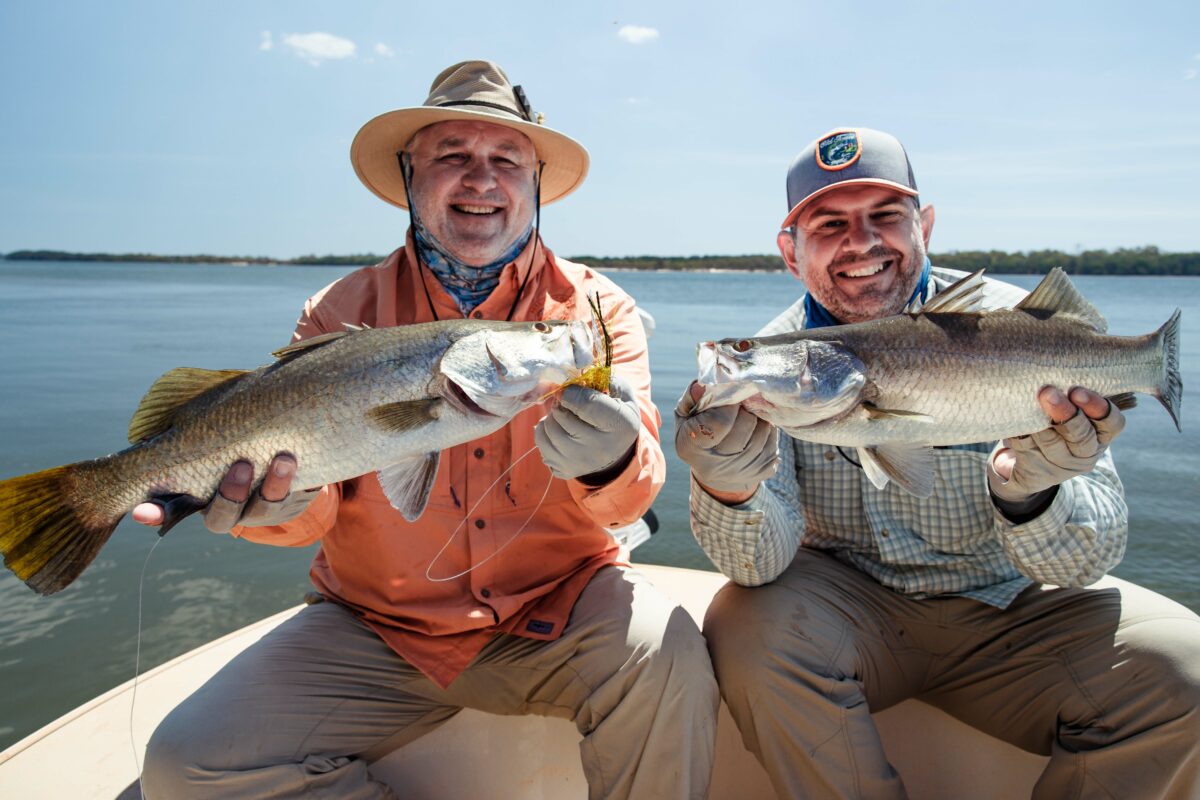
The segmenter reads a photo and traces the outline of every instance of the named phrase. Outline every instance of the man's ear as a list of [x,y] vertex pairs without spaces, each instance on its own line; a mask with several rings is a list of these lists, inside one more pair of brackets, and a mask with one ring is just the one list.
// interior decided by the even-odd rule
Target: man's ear
[[919,211],[925,249],[928,250],[935,219],[935,211],[932,204],[925,204]]
[[795,237],[792,230],[784,229],[779,232],[777,236],[777,245],[781,255],[790,273],[797,278],[803,279],[802,272],[796,260],[796,246]]

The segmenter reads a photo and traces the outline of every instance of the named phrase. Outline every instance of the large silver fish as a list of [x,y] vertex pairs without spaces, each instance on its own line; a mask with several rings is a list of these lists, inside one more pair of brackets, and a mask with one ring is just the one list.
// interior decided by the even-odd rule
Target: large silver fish
[[1104,318],[1057,267],[1015,308],[982,311],[983,271],[968,276],[937,295],[918,313],[906,313],[873,321],[756,338],[702,342],[698,349],[699,381],[706,389],[695,410],[738,403],[797,439],[857,448],[864,470],[878,489],[891,480],[918,497],[928,497],[934,489],[935,463],[932,447],[988,441],[1033,433],[1050,425],[1036,398],[1042,386],[1085,387],[1112,398],[1122,409],[1134,405],[1133,391],[1154,396],[1163,404],[1178,428],[1182,392],[1178,351],[1179,310],[1155,333],[1134,337],[1108,336]]
[[288,451],[298,459],[293,490],[318,487],[378,470],[384,493],[409,521],[423,512],[443,449],[490,434],[593,362],[593,334],[589,322],[506,322],[457,320],[328,334],[293,344],[275,352],[278,361],[253,371],[176,369],[161,377],[146,394],[129,427],[130,447],[110,456],[0,481],[0,547],[6,566],[38,593],[53,594],[71,583],[93,559],[126,512],[153,496],[176,496],[160,534],[184,516],[207,505],[229,465],[240,459],[249,460],[260,477],[275,454]]

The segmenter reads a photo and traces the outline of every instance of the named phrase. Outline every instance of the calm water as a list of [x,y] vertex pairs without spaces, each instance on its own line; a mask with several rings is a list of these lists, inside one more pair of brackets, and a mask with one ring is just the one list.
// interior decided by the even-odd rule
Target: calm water
[[[129,417],[152,380],[172,367],[249,368],[268,362],[270,350],[286,342],[304,299],[346,272],[343,268],[0,263],[0,479],[123,449]],[[75,706],[132,677],[136,645],[138,582],[156,534],[125,520],[95,562],[73,586],[49,599],[35,595],[4,569],[0,575],[0,687],[0,749],[7,746]],[[687,473],[670,446],[674,402],[695,373],[694,344],[705,337],[747,335],[796,299],[802,287],[787,275],[623,273],[610,273],[657,319],[657,330],[650,344],[655,400],[663,415],[669,479],[655,507],[663,527],[636,555],[641,562],[712,569],[687,530]],[[309,586],[306,572],[313,550],[258,546],[207,533],[191,518],[162,540],[145,569],[142,671],[218,636],[297,603]],[[1184,404],[1182,436],[1155,401],[1143,397],[1115,451],[1132,511],[1129,550],[1117,573],[1200,610],[1200,552],[1195,544],[1200,492],[1200,417],[1195,399]],[[1200,280],[1181,278],[1083,278],[1075,282],[1108,318],[1113,333],[1132,335],[1156,329],[1177,305],[1183,308],[1183,379],[1186,387],[1200,387]],[[1018,275],[1009,280],[1031,289],[1038,278]]]

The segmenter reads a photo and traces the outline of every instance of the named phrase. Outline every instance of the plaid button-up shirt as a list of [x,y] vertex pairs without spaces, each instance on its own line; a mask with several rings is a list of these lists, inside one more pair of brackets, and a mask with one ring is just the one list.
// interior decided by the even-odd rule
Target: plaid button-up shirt
[[[878,491],[860,468],[831,446],[797,440],[781,434],[779,470],[745,504],[729,507],[712,498],[693,481],[690,504],[692,530],[700,545],[719,570],[738,584],[753,586],[773,581],[789,564],[800,546],[829,551],[890,588],[916,598],[958,593],[1003,609],[1032,582],[1069,586],[1087,585],[1099,579],[1123,557],[1127,533],[1127,507],[1110,452],[1104,453],[1093,472],[1062,483],[1052,505],[1039,517],[1014,525],[992,504],[986,478],[986,461],[995,443],[990,442],[936,449],[939,479],[934,496],[923,500],[907,494],[893,483]],[[1000,281],[986,280],[984,308],[1010,307],[1024,297],[1025,291]],[[759,332],[764,335],[803,330],[805,318],[801,299]],[[935,267],[923,303],[966,273]]]

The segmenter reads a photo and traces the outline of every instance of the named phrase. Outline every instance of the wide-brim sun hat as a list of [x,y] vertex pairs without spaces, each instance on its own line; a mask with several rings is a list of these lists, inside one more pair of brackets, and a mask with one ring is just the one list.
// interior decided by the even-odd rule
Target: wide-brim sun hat
[[820,195],[844,185],[864,184],[888,187],[912,197],[918,197],[916,181],[905,149],[896,137],[880,131],[862,127],[834,129],[810,143],[795,159],[788,170],[786,185],[789,212],[780,228],[790,227],[807,204]]
[[433,80],[428,98],[422,106],[394,110],[370,119],[357,133],[351,147],[351,161],[357,175],[366,187],[386,202],[408,209],[404,181],[397,155],[420,129],[435,123],[456,120],[488,122],[519,131],[531,140],[543,167],[539,196],[543,205],[567,196],[582,183],[588,171],[589,157],[586,149],[571,137],[540,124],[543,115],[533,113],[521,87],[512,85],[503,71],[493,62],[474,60],[457,63],[442,72]]

